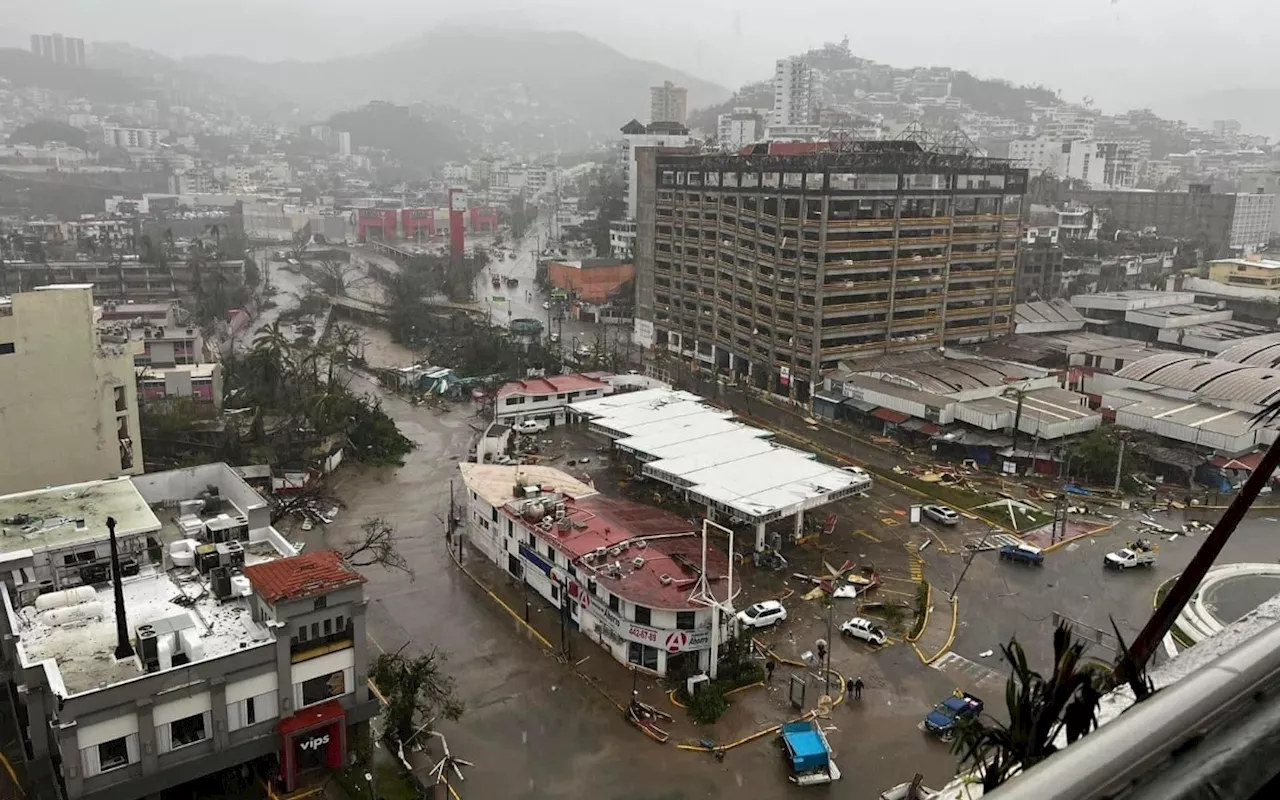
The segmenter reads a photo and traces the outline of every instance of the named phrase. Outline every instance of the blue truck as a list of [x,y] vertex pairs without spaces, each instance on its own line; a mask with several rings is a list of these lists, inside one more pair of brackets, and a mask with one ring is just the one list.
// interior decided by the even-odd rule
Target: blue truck
[[966,692],[958,691],[951,696],[939,703],[930,711],[921,725],[922,729],[944,741],[951,741],[954,737],[958,726],[968,720],[976,719],[983,711],[984,705],[981,699]]
[[813,720],[784,723],[780,733],[781,746],[789,768],[789,779],[796,784],[803,786],[830,783],[840,778],[840,773],[833,760],[831,749],[819,723]]

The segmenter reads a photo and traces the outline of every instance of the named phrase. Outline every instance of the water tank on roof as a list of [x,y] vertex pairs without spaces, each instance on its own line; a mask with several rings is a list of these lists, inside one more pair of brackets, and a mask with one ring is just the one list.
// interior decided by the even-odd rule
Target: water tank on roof
[[101,602],[95,600],[86,603],[49,609],[38,614],[38,619],[45,624],[53,627],[103,619],[105,608]]
[[56,608],[68,607],[95,600],[98,592],[90,586],[79,586],[70,589],[52,592],[37,596],[35,605],[38,612]]

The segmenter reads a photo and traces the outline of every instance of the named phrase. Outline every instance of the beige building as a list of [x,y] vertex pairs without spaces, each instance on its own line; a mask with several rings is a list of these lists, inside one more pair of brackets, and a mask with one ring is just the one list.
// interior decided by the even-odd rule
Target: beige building
[[142,343],[102,344],[95,328],[99,312],[93,305],[92,287],[88,284],[54,285],[0,299],[0,494],[143,472],[134,356],[141,352]]
[[662,86],[650,87],[650,123],[671,122],[684,124],[687,116],[687,88],[675,85],[669,81],[665,81]]

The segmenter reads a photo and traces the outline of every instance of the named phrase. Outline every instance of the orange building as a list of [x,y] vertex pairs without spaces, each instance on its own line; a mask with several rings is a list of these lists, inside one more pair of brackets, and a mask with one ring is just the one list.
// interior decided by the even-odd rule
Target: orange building
[[634,264],[616,259],[594,258],[575,261],[550,261],[547,266],[547,278],[554,287],[565,290],[579,302],[595,305],[605,303],[624,284],[634,278]]

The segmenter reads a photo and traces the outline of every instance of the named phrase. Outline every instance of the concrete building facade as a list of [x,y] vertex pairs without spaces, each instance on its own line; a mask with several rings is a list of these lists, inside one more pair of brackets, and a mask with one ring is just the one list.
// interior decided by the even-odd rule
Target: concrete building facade
[[634,219],[636,214],[637,178],[637,153],[644,148],[681,148],[694,146],[696,141],[682,124],[652,124],[644,126],[633,120],[621,129],[623,136],[619,149],[619,160],[625,171],[624,186],[626,197],[626,213],[628,219]]
[[798,57],[777,60],[773,82],[774,102],[771,123],[775,125],[806,125],[816,123],[816,108],[821,95],[821,75]]
[[11,492],[53,485],[142,473],[143,465],[134,359],[141,351],[141,343],[105,344],[99,340],[91,285],[53,285],[0,300],[0,443],[0,492]]
[[1212,258],[1229,256],[1232,230],[1238,195],[1212,193],[1208,184],[1194,184],[1185,192],[1169,192],[1122,190],[1069,190],[1060,199],[1079,202],[1105,212],[1105,220],[1117,229],[1135,231],[1153,228],[1165,236],[1203,241],[1208,249],[1207,256]]
[[688,91],[685,87],[677,86],[667,80],[660,86],[650,87],[650,123],[663,122],[674,122],[684,125],[687,117],[687,99]]
[[717,125],[717,143],[722,149],[735,150],[760,139],[764,132],[764,118],[754,108],[736,108],[731,112],[718,115]]
[[[188,566],[182,582],[151,568],[123,579],[132,655],[119,660],[111,658],[117,644],[114,614],[101,613],[111,600],[111,583],[66,596],[67,606],[40,611],[47,595],[23,595],[0,582],[5,654],[16,667],[12,678],[21,685],[27,725],[24,733],[34,757],[28,765],[70,800],[137,800],[219,771],[250,764],[279,773],[276,790],[293,791],[302,772],[346,767],[349,742],[379,708],[366,686],[368,666],[362,579],[331,550],[278,559],[283,551],[259,552],[270,545],[248,543],[237,549],[239,566],[204,569]],[[76,627],[58,621],[76,611],[87,620]],[[194,587],[203,591],[183,604],[172,601]]]
[[1233,252],[1242,255],[1250,255],[1266,247],[1272,235],[1272,224],[1276,203],[1276,195],[1256,192],[1237,194],[1230,236],[1230,247]]
[[641,161],[637,225],[637,342],[696,359],[708,368],[750,379],[757,387],[805,400],[816,382],[843,359],[866,353],[918,350],[997,337],[1012,330],[1019,221],[1028,173],[1003,160],[927,152],[914,142],[856,142],[853,149],[795,155],[695,156],[652,154]]

